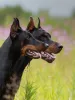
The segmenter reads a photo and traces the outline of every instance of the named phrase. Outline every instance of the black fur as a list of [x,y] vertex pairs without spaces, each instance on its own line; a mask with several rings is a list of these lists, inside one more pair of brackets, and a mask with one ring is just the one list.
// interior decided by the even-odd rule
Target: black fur
[[0,50],[0,100],[13,100],[16,92],[17,92],[17,90],[19,86],[22,74],[24,69],[31,60],[32,59],[27,56],[22,57],[21,55],[21,51],[22,47],[29,44],[36,45],[44,44],[44,43],[37,40],[31,35],[32,34],[28,32],[23,30],[22,29],[19,24],[19,20],[16,18],[15,18],[11,27],[10,31],[10,35],[5,41],[1,47]]

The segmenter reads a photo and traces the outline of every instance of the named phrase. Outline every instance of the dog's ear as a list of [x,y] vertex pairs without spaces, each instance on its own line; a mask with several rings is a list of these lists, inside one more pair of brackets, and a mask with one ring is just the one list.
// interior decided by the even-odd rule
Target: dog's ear
[[34,21],[32,17],[30,17],[30,20],[27,26],[27,30],[31,31],[35,28]]
[[14,20],[11,26],[10,31],[10,36],[12,39],[16,38],[17,34],[17,31],[18,33],[21,29],[22,30],[20,26],[19,19],[18,18],[14,18]]
[[40,23],[40,18],[38,16],[38,28],[41,28]]

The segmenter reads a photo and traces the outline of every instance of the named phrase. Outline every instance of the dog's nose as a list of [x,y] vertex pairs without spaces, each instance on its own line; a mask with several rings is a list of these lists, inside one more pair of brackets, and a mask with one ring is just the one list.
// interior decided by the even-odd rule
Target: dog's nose
[[59,45],[58,48],[61,49],[64,47],[61,45]]
[[49,47],[49,44],[45,43],[45,46],[46,48]]

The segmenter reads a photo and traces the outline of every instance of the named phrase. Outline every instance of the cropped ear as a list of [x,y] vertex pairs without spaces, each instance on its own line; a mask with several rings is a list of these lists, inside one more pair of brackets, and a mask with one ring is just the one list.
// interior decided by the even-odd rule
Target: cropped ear
[[12,39],[16,38],[17,34],[18,31],[22,30],[20,26],[19,19],[18,18],[14,18],[14,20],[11,26],[10,31],[10,36]]
[[40,23],[40,18],[38,16],[38,28],[41,28]]
[[32,17],[30,17],[30,20],[27,26],[27,30],[31,31],[35,28],[34,21]]

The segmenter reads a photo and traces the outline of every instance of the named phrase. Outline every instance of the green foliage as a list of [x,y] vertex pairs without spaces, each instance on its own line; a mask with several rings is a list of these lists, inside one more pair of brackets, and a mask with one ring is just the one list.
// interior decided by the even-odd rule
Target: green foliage
[[75,7],[72,12],[72,17],[75,18]]
[[0,46],[3,44],[4,40],[0,40]]
[[25,96],[25,100],[34,100],[33,96],[36,94],[36,90],[33,86],[33,84],[32,84],[27,81],[27,83],[25,87],[25,92],[26,90]]
[[[25,19],[25,20],[29,18],[29,16],[33,15],[32,14],[31,12],[23,10],[20,6],[18,6],[18,5],[14,7],[8,6],[4,8],[0,8],[0,24],[3,25],[7,22],[9,21],[9,19],[13,19],[15,17],[21,18]],[[11,23],[11,20],[10,21],[9,23]]]

